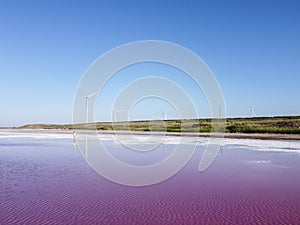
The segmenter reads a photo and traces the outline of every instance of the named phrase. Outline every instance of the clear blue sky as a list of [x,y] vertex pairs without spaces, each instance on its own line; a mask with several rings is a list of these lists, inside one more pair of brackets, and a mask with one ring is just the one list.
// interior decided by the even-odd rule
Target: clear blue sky
[[[258,115],[300,115],[300,1],[136,1],[7,1],[0,1],[0,126],[15,126],[30,123],[71,123],[73,102],[77,86],[85,70],[96,58],[112,48],[133,41],[153,39],[174,42],[190,49],[200,56],[210,67],[216,76],[224,93],[227,107],[227,115],[231,117],[252,115],[249,110],[253,107]],[[104,109],[96,115],[96,120],[108,120]],[[141,106],[136,109],[140,118],[148,118]]]

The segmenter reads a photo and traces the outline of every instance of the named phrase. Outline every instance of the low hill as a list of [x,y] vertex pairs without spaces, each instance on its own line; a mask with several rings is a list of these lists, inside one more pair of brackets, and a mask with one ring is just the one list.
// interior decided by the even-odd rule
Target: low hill
[[[117,130],[148,131],[156,131],[179,132],[211,132],[211,119],[191,119],[189,120],[164,120],[142,121],[118,122],[113,123],[109,122],[100,122],[84,124],[32,124],[23,126],[17,128],[24,129],[61,129],[70,130],[74,129],[79,130]],[[300,116],[283,116],[279,117],[265,117],[243,118],[230,118],[226,119],[226,133],[267,133],[290,134],[300,134]]]

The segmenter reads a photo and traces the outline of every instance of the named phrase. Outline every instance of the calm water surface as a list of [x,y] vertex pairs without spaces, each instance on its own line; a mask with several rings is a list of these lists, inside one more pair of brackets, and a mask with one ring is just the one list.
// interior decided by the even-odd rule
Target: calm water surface
[[[18,134],[11,132],[0,131],[0,224],[300,224],[300,151],[297,147],[298,143],[273,142],[273,147],[259,149],[250,145],[246,146],[244,141],[235,140],[224,145],[221,152],[209,169],[202,173],[197,172],[199,162],[205,146],[199,145],[193,157],[181,171],[167,181],[154,185],[143,187],[130,187],[113,183],[103,178],[91,169],[84,160],[78,148],[73,146],[71,134],[55,134],[43,135],[27,133]],[[123,157],[120,151],[125,151],[124,147],[116,143],[110,136],[106,134],[106,145],[111,148],[111,153],[122,160],[131,160],[139,165],[139,158],[145,163],[152,163],[165,157],[172,151],[173,142],[168,142],[162,145],[145,159],[145,154]],[[268,141],[264,141],[260,144],[268,146]]]

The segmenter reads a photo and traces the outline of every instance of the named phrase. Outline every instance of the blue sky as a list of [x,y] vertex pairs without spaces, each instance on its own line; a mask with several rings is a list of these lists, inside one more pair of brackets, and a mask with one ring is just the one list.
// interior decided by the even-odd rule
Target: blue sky
[[[146,40],[161,40],[173,42],[188,48],[197,54],[207,63],[214,73],[223,91],[227,107],[227,115],[231,117],[250,116],[250,109],[254,108],[257,114],[262,116],[285,115],[300,115],[300,13],[300,1],[127,1],[0,1],[0,104],[0,126],[16,126],[29,123],[70,123],[72,119],[72,110],[74,97],[79,82],[88,66],[98,57],[114,47],[133,41]],[[168,106],[159,103],[154,104],[156,100],[151,103],[146,101],[136,108],[133,116],[138,114],[139,118],[147,118],[155,116],[163,110],[168,110]],[[109,120],[109,108],[96,107],[99,111],[96,115],[96,120]],[[151,115],[143,109],[142,104],[163,108]],[[195,93],[194,100],[198,102],[204,100]],[[106,104],[104,99],[98,98],[97,105]],[[199,111],[203,110],[199,102]],[[204,111],[201,116],[208,115]],[[192,85],[189,90],[193,92]]]

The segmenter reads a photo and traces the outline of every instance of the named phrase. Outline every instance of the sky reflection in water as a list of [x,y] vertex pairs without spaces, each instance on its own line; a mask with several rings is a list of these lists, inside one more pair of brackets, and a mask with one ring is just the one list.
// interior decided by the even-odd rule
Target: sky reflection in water
[[[247,223],[272,224],[297,224],[300,220],[300,156],[297,142],[289,142],[238,140],[226,140],[220,153],[209,169],[202,173],[198,172],[198,165],[201,158],[206,140],[200,139],[195,153],[192,158],[182,170],[166,181],[158,184],[144,187],[133,187],[116,184],[105,179],[92,170],[84,160],[78,149],[73,147],[71,134],[39,134],[23,133],[19,134],[0,131],[0,224],[22,224],[26,223],[37,224],[53,223],[60,224],[180,224],[218,224],[222,223],[243,224]],[[111,135],[103,135],[104,142],[109,147],[110,153],[122,161],[136,165],[147,165],[163,159],[173,152],[176,137],[170,137],[155,150],[145,153],[137,153],[124,148],[113,139]]]

